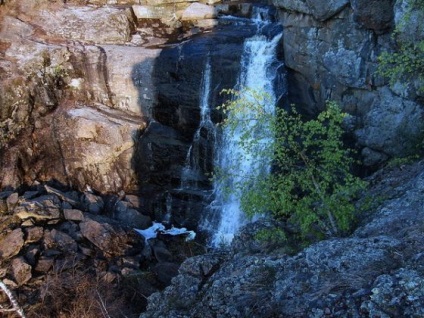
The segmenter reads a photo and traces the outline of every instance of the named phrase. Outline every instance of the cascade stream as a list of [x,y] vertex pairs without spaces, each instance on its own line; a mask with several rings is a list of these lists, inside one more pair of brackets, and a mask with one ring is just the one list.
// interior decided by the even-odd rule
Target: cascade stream
[[[265,158],[259,158],[254,155],[248,154],[240,147],[240,140],[242,132],[240,129],[233,131],[229,128],[224,128],[216,143],[215,150],[216,154],[214,160],[215,170],[223,171],[228,176],[222,180],[218,179],[213,182],[213,200],[209,207],[202,225],[212,236],[210,245],[214,247],[230,243],[236,232],[248,221],[241,210],[240,203],[241,193],[235,189],[237,184],[243,181],[246,177],[253,178],[265,170],[269,173],[271,163]],[[254,10],[252,21],[257,25],[257,34],[245,40],[244,45],[244,51],[241,61],[241,70],[238,82],[235,89],[245,89],[263,92],[267,95],[268,103],[263,105],[267,112],[273,113],[280,95],[285,91],[276,91],[279,69],[283,64],[277,60],[276,48],[282,36],[281,31],[276,34],[269,35],[265,34],[272,24],[269,19],[267,9],[259,7]],[[267,131],[267,127],[263,127],[264,132],[272,139],[271,132]],[[233,189],[229,195],[227,189]],[[237,116],[235,113],[228,116]]]
[[209,56],[206,60],[205,68],[203,72],[200,93],[200,123],[198,128],[195,133],[192,143],[187,154],[185,165],[182,172],[181,181],[181,189],[186,190],[192,188],[199,188],[199,183],[202,175],[204,178],[204,172],[211,170],[206,167],[208,163],[204,158],[213,157],[213,153],[214,147],[208,147],[202,144],[202,142],[207,141],[208,143],[215,144],[216,138],[216,129],[211,117],[211,112],[209,100],[211,84],[211,69],[210,60]]
[[[222,119],[222,113],[217,108],[225,99],[220,93],[223,88],[245,89],[262,92],[267,95],[266,111],[272,114],[282,95],[286,92],[283,63],[277,58],[277,48],[282,36],[282,27],[277,23],[272,22],[274,17],[268,6],[252,6],[251,18],[224,16],[219,18],[221,26],[216,29],[215,38],[219,42],[208,42],[213,33],[179,46],[176,50],[167,52],[163,57],[163,72],[158,75],[159,84],[163,80],[166,86],[161,95],[168,97],[169,87],[174,87],[175,79],[184,79],[182,90],[190,84],[188,91],[175,96],[187,97],[194,91],[198,92],[197,104],[192,104],[190,99],[175,101],[179,108],[179,114],[196,117],[196,126],[187,126],[187,117],[167,124],[184,123],[180,129],[190,127],[191,142],[180,157],[175,157],[179,162],[178,176],[175,176],[176,184],[166,190],[158,201],[163,203],[158,210],[163,211],[160,221],[180,227],[197,228],[209,238],[208,244],[213,247],[229,243],[237,232],[247,221],[240,207],[241,193],[234,191],[229,195],[227,189],[235,188],[247,176],[254,178],[260,173],[268,173],[270,169],[269,159],[245,153],[239,144],[241,131],[232,132],[217,125]],[[156,110],[158,120],[165,123],[170,118],[179,118],[172,113],[162,113],[164,106]],[[209,174],[213,172],[224,172],[228,177],[223,180],[217,178],[211,182]],[[175,67],[173,77],[166,80],[171,67]],[[182,142],[169,141],[174,147]],[[267,133],[267,127],[263,127],[262,135]],[[177,61],[174,65],[168,61]],[[194,64],[193,59],[199,63]]]

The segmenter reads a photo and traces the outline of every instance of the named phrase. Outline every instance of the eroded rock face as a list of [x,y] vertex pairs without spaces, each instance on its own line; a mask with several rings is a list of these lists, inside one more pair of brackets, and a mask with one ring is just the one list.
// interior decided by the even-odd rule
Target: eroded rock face
[[[16,186],[24,181],[30,184],[35,180],[48,180],[55,178],[65,184],[74,184],[82,190],[88,184],[102,191],[116,192],[122,189],[135,189],[135,177],[131,165],[131,157],[134,145],[133,135],[145,128],[146,120],[139,98],[139,89],[134,84],[131,77],[131,66],[155,55],[154,51],[147,51],[141,48],[129,48],[126,55],[120,46],[101,47],[88,44],[93,42],[105,44],[124,44],[128,42],[133,31],[133,16],[129,10],[100,8],[55,6],[51,7],[40,4],[42,10],[34,10],[22,4],[2,20],[2,62],[4,75],[2,85],[1,146],[4,150],[1,157],[4,172],[0,181],[1,186]],[[19,135],[25,136],[19,144],[11,144]],[[115,64],[117,60],[122,61],[120,65]]]

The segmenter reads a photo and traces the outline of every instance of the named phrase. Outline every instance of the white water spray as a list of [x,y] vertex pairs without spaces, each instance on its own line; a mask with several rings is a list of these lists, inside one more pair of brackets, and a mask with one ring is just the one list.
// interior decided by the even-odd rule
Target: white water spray
[[[227,128],[223,130],[222,137],[215,162],[216,169],[223,171],[230,171],[231,180],[217,180],[214,185],[214,192],[215,198],[210,207],[214,215],[219,217],[219,221],[213,220],[202,226],[210,230],[214,223],[219,223],[213,233],[211,245],[215,247],[230,243],[237,232],[247,221],[240,206],[241,194],[235,187],[247,178],[253,179],[260,174],[263,167],[259,162],[268,159],[256,157],[250,153],[246,153],[240,145],[241,131],[231,131]],[[267,113],[273,113],[277,100],[274,91],[274,80],[277,74],[276,65],[280,65],[276,58],[276,48],[282,35],[281,33],[271,38],[258,34],[246,40],[244,46],[244,53],[242,57],[242,69],[237,87],[243,89],[264,92],[267,96],[267,103],[263,105]],[[258,27],[258,33],[267,24],[262,20],[263,12],[261,11],[254,16],[254,20]],[[271,132],[268,132],[270,141],[273,138]],[[231,188],[231,195],[227,193],[227,188]],[[270,162],[265,169],[269,170]],[[233,171],[235,166],[238,171]],[[263,127],[266,133],[267,127]]]

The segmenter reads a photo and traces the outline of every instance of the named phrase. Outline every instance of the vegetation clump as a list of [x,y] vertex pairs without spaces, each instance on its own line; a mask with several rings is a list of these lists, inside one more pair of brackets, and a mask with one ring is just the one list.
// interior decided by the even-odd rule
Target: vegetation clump
[[417,88],[420,93],[424,93],[424,39],[414,37],[414,32],[410,32],[410,25],[421,23],[416,20],[423,16],[424,12],[424,0],[409,0],[401,4],[406,6],[401,19],[393,32],[392,37],[395,44],[394,51],[390,52],[383,52],[378,58],[379,65],[378,72],[380,75],[389,79],[390,85],[393,85],[400,80],[407,82],[417,82]]

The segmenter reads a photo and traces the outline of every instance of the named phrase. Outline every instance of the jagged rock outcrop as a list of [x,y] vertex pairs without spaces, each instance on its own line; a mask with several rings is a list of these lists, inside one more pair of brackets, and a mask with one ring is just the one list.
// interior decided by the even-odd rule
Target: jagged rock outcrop
[[[280,20],[284,27],[284,37],[283,46],[285,63],[288,69],[289,98],[291,103],[299,105],[305,113],[312,114],[323,108],[326,100],[334,100],[340,103],[345,110],[354,116],[351,121],[351,133],[357,137],[357,146],[361,149],[365,165],[375,166],[391,157],[403,156],[419,136],[422,129],[422,107],[417,97],[421,95],[416,82],[406,87],[400,83],[390,90],[383,88],[388,83],[377,74],[377,57],[384,51],[392,49],[390,35],[395,25],[400,32],[397,37],[411,37],[416,41],[422,38],[422,32],[414,27],[421,25],[411,20],[403,25],[401,21],[405,14],[409,1],[337,1],[286,1],[274,0],[274,5],[280,8]],[[382,125],[383,117],[386,128],[379,126],[379,134],[364,137],[363,132],[371,130],[376,122]],[[411,138],[400,143],[393,137],[393,131],[403,131]],[[399,105],[409,104],[415,109],[412,121],[409,110],[392,112]],[[419,13],[414,13],[414,19],[418,19]],[[383,148],[376,144],[384,144]]]
[[230,251],[211,253],[189,259],[182,264],[178,275],[164,292],[153,294],[149,299],[148,310],[139,317],[327,317],[366,317],[370,316],[391,317],[418,317],[424,314],[422,292],[424,277],[423,238],[420,230],[423,226],[423,211],[424,163],[382,172],[374,176],[370,195],[383,194],[387,200],[379,206],[375,214],[369,215],[351,237],[321,241],[292,256],[284,253],[284,245],[267,246],[256,241],[251,230],[255,228],[252,224],[242,231],[240,239],[236,238]]

